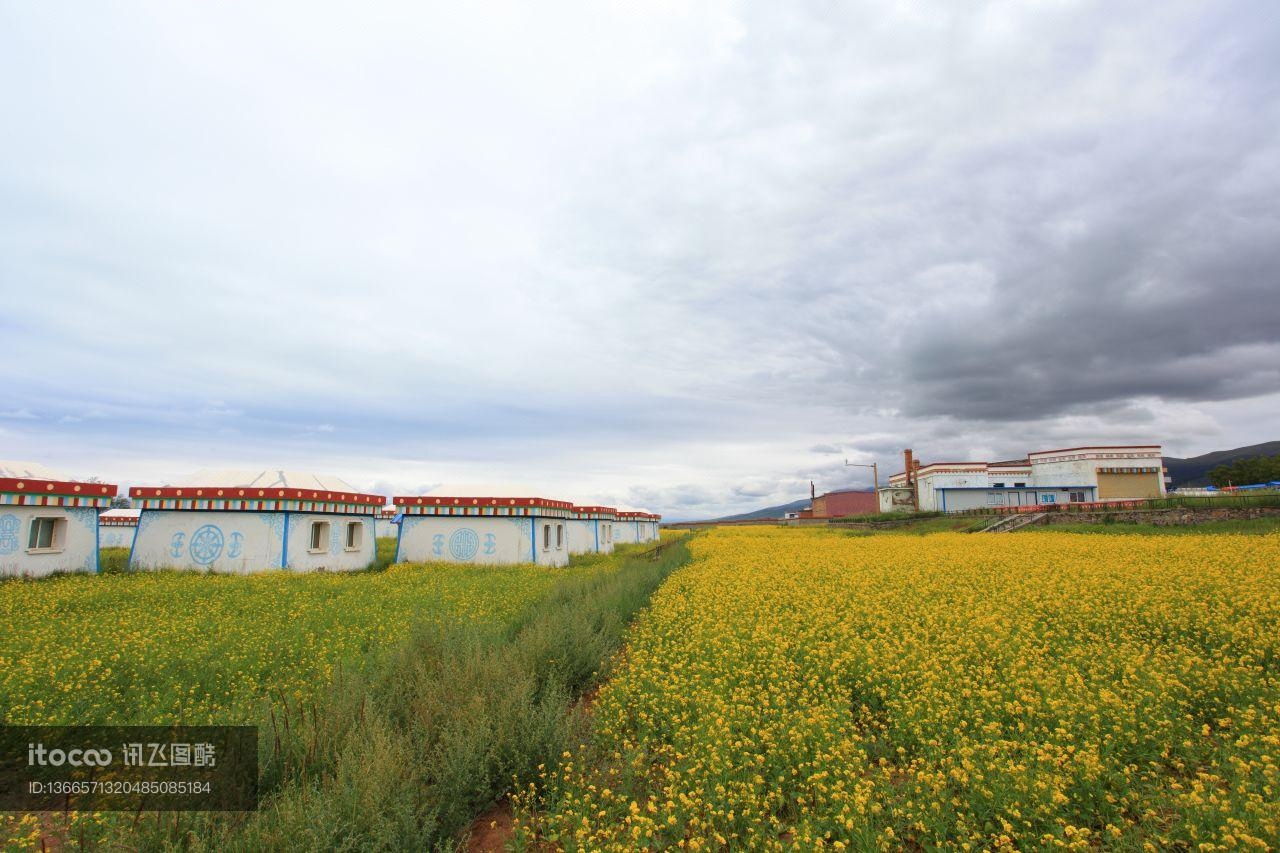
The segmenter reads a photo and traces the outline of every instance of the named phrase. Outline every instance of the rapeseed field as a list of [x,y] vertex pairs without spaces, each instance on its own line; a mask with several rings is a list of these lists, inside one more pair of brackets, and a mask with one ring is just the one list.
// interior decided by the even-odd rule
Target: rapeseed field
[[519,841],[575,849],[1039,849],[1194,850],[1267,849],[1280,843],[1280,535],[1110,537],[1041,532],[1006,535],[941,534],[924,537],[853,537],[825,530],[718,529],[692,540],[693,563],[669,578],[630,633],[625,666],[599,694],[588,740],[524,788],[518,802]]
[[230,724],[255,722],[263,704],[306,700],[333,678],[335,666],[363,662],[369,653],[404,635],[410,624],[444,618],[486,623],[505,623],[572,573],[598,571],[593,567],[555,569],[530,565],[495,567],[404,564],[380,572],[231,575],[158,572],[3,581],[0,590],[0,722],[11,724]]

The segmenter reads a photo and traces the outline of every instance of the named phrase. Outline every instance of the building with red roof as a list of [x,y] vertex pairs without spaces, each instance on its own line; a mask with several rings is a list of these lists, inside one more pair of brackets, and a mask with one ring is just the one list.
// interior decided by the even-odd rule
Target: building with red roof
[[20,576],[37,577],[59,572],[98,572],[98,517],[100,512],[109,508],[118,486],[86,480],[76,480],[34,463],[0,461],[0,576]]
[[179,485],[133,487],[129,492],[134,508],[140,511],[130,556],[131,569],[171,568],[232,573],[253,573],[272,569],[346,571],[368,568],[376,561],[375,523],[387,502],[384,496],[360,493],[337,478],[279,470],[256,471],[201,471]]

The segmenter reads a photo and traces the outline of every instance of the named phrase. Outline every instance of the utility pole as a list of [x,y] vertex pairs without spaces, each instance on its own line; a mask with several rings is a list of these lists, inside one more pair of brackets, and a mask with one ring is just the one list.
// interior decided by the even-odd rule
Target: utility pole
[[858,467],[871,468],[873,471],[874,492],[878,495],[879,490],[878,479],[878,470],[877,463],[864,464],[862,463],[851,463],[846,459],[844,463],[846,467]]

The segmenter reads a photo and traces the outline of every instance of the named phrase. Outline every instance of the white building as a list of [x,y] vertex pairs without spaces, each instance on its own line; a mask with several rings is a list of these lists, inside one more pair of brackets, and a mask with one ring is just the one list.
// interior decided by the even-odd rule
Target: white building
[[915,472],[910,482],[905,471],[890,476],[889,487],[880,490],[879,503],[882,512],[910,509],[917,503],[920,511],[952,512],[966,510],[1009,507],[1024,507],[1156,498],[1166,495],[1160,445],[1080,447],[1032,452],[1023,459],[999,462],[937,462],[924,465],[909,461]]
[[134,569],[173,568],[234,573],[251,573],[274,569],[346,571],[368,568],[375,560],[375,521],[386,502],[384,496],[361,494],[340,479],[271,469],[267,471],[203,471],[178,486],[141,486],[130,489],[135,509],[141,510],[129,564]]
[[376,538],[392,538],[398,536],[398,522],[395,520],[398,513],[395,507],[386,507],[381,510],[375,521],[375,532]]
[[108,510],[100,514],[98,519],[99,529],[99,548],[117,547],[131,548],[140,512],[135,509],[122,509],[118,508]]
[[568,502],[535,497],[475,497],[430,495],[394,497],[393,502],[401,512],[396,562],[450,562],[496,564],[533,563],[561,567],[569,562],[569,524],[573,517],[573,506]]
[[0,576],[42,576],[57,572],[98,572],[98,514],[108,507],[118,490],[116,485],[73,480],[34,463],[0,461]]
[[659,524],[662,516],[639,510],[619,510],[616,515],[616,522],[614,530],[614,543],[619,544],[630,544],[656,541],[659,537]]
[[586,553],[611,553],[613,549],[613,539],[616,522],[616,511],[613,507],[597,506],[579,506],[575,505],[571,508],[572,514],[567,524],[569,549],[571,555]]

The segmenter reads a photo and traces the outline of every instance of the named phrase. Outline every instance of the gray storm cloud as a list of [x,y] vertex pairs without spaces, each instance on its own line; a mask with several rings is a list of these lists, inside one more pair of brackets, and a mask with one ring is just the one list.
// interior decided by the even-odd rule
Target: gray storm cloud
[[7,452],[83,472],[152,478],[207,467],[309,467],[404,493],[424,482],[541,482],[575,499],[624,502],[696,517],[803,498],[813,478],[821,489],[870,482],[838,456],[890,466],[908,444],[927,457],[1020,454],[1042,442],[1162,441],[1178,456],[1270,439],[1280,404],[1280,17],[1269,3],[917,5],[719,2],[699,5],[498,4],[494,7],[123,6],[68,15],[49,7],[9,8],[0,31],[0,71],[23,84],[0,89],[10,132],[0,137],[0,335],[12,351],[40,353],[40,369],[10,371],[0,407]]

